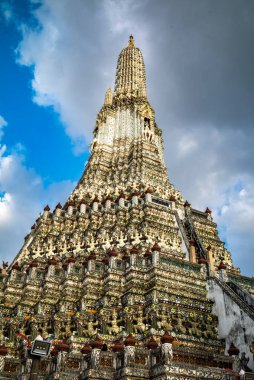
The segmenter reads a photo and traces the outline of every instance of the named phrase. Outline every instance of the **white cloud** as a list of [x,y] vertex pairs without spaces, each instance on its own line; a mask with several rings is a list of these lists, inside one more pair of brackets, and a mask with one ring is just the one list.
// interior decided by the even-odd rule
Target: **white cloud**
[[13,9],[10,3],[6,1],[3,1],[1,5],[1,10],[4,17],[7,23],[9,23],[13,18]]
[[[7,124],[7,123],[5,119],[0,115],[0,139],[1,139],[4,133],[4,132],[3,128],[8,125]],[[0,151],[0,156],[1,154],[1,149]],[[0,148],[3,149],[4,149],[4,147]]]
[[[252,269],[253,257],[254,235],[253,236],[254,216],[254,179],[247,176],[240,178],[236,178],[235,182],[225,193],[222,210],[221,214],[218,205],[215,216],[215,217],[221,228],[221,235],[226,241],[228,246],[234,254],[235,253],[234,258],[235,264],[241,268],[244,273],[248,273],[249,275],[253,275]],[[245,188],[238,190],[239,184]]]
[[179,150],[179,154],[183,156],[189,155],[197,148],[197,144],[196,140],[193,139],[192,136],[185,135],[181,137],[178,144]]

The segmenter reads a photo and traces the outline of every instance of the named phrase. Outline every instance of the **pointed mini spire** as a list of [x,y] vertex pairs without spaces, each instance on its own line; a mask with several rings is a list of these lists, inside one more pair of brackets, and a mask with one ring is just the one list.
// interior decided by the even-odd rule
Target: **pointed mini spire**
[[184,204],[184,207],[190,207],[192,205],[186,200]]
[[132,34],[131,34],[129,38],[129,40],[128,47],[132,47],[130,48],[135,47],[134,42],[134,38]]
[[109,87],[106,92],[105,96],[104,103],[105,106],[113,104],[112,103],[112,101],[113,97],[111,87]]

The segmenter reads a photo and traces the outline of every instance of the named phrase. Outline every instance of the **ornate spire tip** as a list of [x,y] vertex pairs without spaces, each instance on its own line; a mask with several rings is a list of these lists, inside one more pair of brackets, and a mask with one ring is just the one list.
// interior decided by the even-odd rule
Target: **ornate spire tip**
[[129,40],[128,48],[129,47],[134,47],[134,40],[133,35],[130,35]]

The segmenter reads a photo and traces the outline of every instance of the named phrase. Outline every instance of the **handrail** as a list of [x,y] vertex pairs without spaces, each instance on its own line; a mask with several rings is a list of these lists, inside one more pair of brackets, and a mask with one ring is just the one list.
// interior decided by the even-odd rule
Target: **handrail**
[[178,226],[180,230],[184,240],[185,244],[187,248],[188,250],[189,248],[189,241],[185,230],[182,222],[178,214],[177,210],[174,211],[174,212]]
[[191,239],[193,239],[195,240],[200,253],[206,260],[207,258],[207,256],[206,251],[196,231],[192,220],[190,216],[189,216],[185,218],[185,222],[187,222],[188,227],[189,225],[191,235]]

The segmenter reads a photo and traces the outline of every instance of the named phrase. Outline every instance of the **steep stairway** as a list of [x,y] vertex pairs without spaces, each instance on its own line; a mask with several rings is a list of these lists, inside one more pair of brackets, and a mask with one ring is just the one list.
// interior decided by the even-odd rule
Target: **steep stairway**
[[209,280],[215,282],[216,284],[220,286],[224,293],[228,295],[254,322],[254,300],[252,296],[244,289],[234,282],[230,281],[226,283],[226,282],[221,281],[218,277],[213,276],[209,276]]

